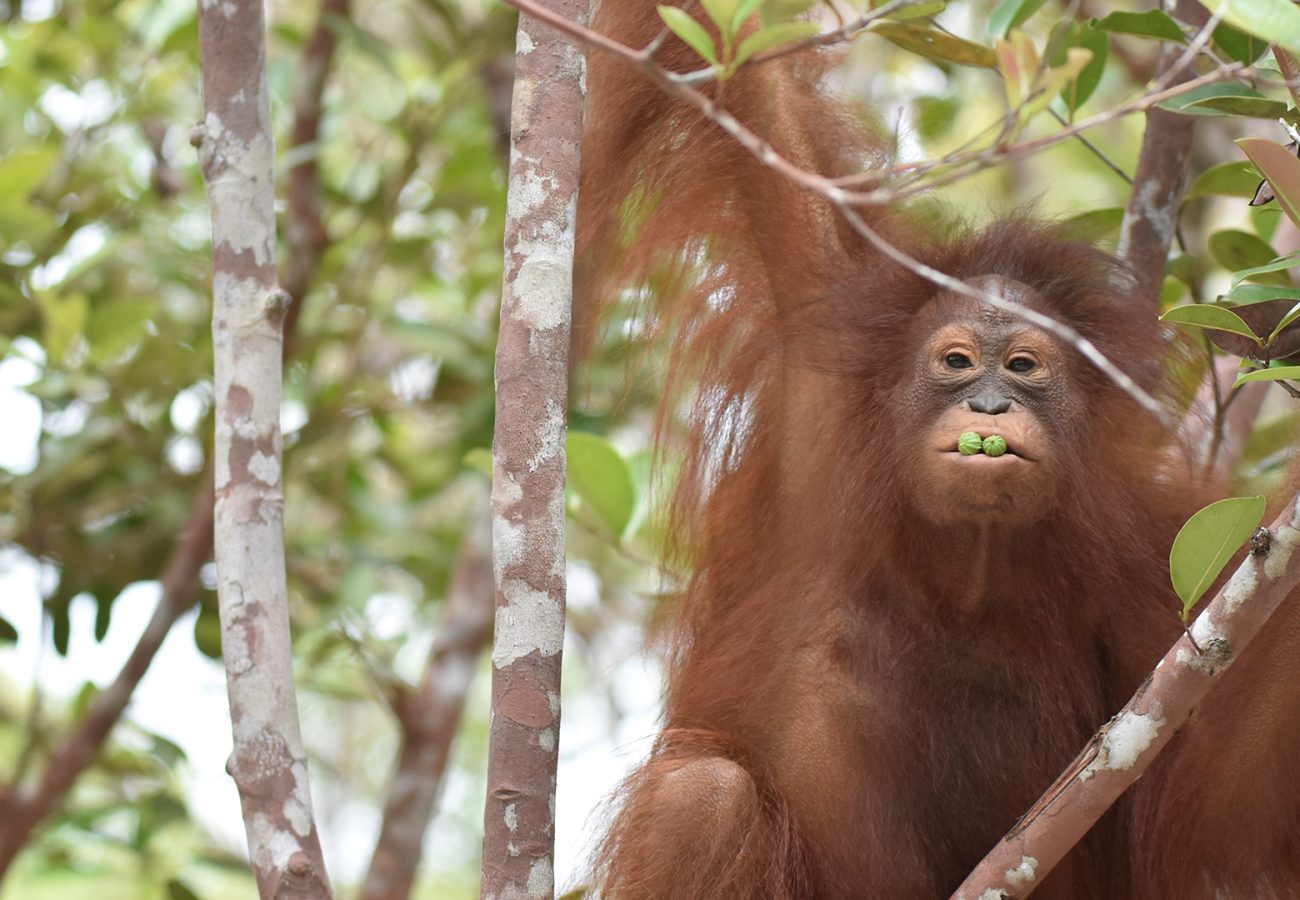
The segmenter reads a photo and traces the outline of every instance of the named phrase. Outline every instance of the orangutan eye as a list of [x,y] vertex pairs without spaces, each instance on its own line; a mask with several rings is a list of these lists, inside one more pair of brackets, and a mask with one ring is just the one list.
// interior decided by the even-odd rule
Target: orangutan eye
[[1037,367],[1036,362],[1028,357],[1016,357],[1007,362],[1007,368],[1011,371],[1017,373],[1025,373],[1030,371]]
[[945,356],[944,363],[949,369],[966,369],[972,367],[973,363],[969,357],[960,353],[950,353]]

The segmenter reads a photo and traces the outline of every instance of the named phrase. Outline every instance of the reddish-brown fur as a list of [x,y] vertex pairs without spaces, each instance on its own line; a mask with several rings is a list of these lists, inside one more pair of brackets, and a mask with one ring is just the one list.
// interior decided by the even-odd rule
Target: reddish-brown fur
[[[937,289],[864,248],[828,208],[755,161],[722,132],[633,71],[594,55],[579,242],[588,312],[624,286],[655,276],[680,287],[658,310],[660,329],[675,344],[672,410],[699,388],[674,510],[676,540],[693,571],[675,633],[664,728],[647,763],[620,790],[620,809],[594,861],[593,883],[606,898],[925,898],[946,896],[1135,688],[1180,631],[1166,567],[1171,536],[1213,491],[1189,488],[1178,472],[1176,440],[1070,350],[1055,349],[1073,390],[1042,417],[1052,428],[1057,493],[1050,514],[1035,522],[985,530],[938,525],[919,509],[905,466],[933,422],[911,395],[919,336],[910,332]],[[1149,774],[1037,890],[1043,898],[1300,897],[1300,661],[1300,618],[1274,621]],[[1155,392],[1170,346],[1115,260],[1018,218],[945,240],[924,240],[878,213],[872,223],[938,268],[966,280],[999,274],[1033,290],[1051,315],[1073,326]],[[821,90],[821,65],[795,60],[771,64],[725,85],[724,106],[797,164],[825,173],[856,171],[875,151],[858,126]],[[605,0],[593,27],[632,46],[645,46],[661,29],[651,1]],[[695,67],[693,53],[669,40],[658,58],[679,71]]]

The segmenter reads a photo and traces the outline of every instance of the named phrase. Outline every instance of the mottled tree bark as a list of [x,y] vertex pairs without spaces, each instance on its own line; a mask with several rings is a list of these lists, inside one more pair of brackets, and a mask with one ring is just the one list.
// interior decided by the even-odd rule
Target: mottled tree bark
[[[1157,106],[1147,110],[1145,133],[1131,192],[1121,225],[1118,254],[1132,269],[1143,293],[1149,297],[1153,305],[1158,303],[1169,251],[1176,234],[1178,212],[1184,191],[1194,129],[1194,117],[1168,111]],[[1159,72],[1163,75],[1182,60],[1184,47],[1171,44],[1161,57]],[[1173,75],[1173,83],[1182,83],[1196,74],[1189,63]]]
[[266,75],[262,0],[203,1],[199,9],[205,117],[195,131],[210,206],[213,235],[213,327],[216,407],[214,536],[223,645],[235,746],[227,767],[239,788],[252,866],[262,898],[319,898],[331,896],[312,809],[306,762],[296,703],[284,557],[280,414],[283,345],[282,329],[290,298],[277,281],[273,142]]
[[399,695],[395,710],[402,729],[401,747],[384,809],[381,829],[361,894],[363,900],[402,900],[409,897],[422,853],[423,839],[439,794],[450,751],[482,652],[491,639],[494,588],[490,558],[490,530],[486,496],[482,497],[482,515],[476,515],[465,534],[440,615],[440,623],[418,690]]
[[[481,895],[492,900],[552,897],[554,885],[553,860],[556,768],[560,718],[560,676],[565,607],[564,498],[566,420],[574,242],[585,78],[584,51],[549,27],[521,14],[517,38],[503,299],[496,367],[497,400],[492,501],[496,603],[491,726]],[[570,20],[586,21],[586,0],[550,0],[548,9]]]

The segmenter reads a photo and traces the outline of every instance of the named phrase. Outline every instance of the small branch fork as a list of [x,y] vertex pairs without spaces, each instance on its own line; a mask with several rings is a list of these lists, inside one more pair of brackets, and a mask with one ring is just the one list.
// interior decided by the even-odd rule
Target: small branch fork
[[1222,675],[1243,652],[1275,610],[1300,583],[1300,508],[1295,497],[1270,527],[1267,551],[1249,554],[1184,635],[1179,638],[1125,707],[1091,739],[1086,748],[952,895],[952,900],[1027,896],[1112,805],[1142,775]]
[[[690,85],[691,75],[684,76],[667,70],[653,61],[658,41],[641,50],[631,48],[540,5],[536,0],[503,0],[509,5],[546,23],[580,43],[605,52],[636,69],[670,95],[687,103],[730,135],[764,165],[803,188],[828,200],[861,236],[894,261],[944,289],[971,297],[1044,329],[1075,349],[1142,407],[1169,428],[1178,425],[1161,404],[1083,336],[1069,326],[996,295],[975,288],[926,265],[881,237],[857,211],[855,207],[891,204],[928,188],[950,183],[989,165],[1035,153],[1088,129],[1152,107],[1201,86],[1249,74],[1249,69],[1237,63],[1220,64],[1210,73],[1170,87],[1159,88],[1053,134],[1023,143],[958,154],[941,160],[901,164],[886,169],[844,179],[828,178],[795,165],[711,98]],[[853,191],[846,186],[869,179],[874,181],[909,172],[921,174],[941,166],[953,169],[923,187]],[[809,46],[831,43],[860,32],[865,25],[859,20],[833,32],[827,41],[814,41]],[[1203,45],[1207,37],[1199,32],[1190,49]],[[900,5],[909,5],[915,0],[906,0]]]

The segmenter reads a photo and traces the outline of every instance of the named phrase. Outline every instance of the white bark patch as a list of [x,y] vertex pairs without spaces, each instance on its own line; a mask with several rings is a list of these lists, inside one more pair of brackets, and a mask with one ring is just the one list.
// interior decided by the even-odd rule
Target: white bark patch
[[502,668],[535,651],[543,656],[552,656],[560,652],[563,640],[564,614],[560,603],[546,592],[533,590],[526,582],[515,578],[503,582],[502,589],[506,603],[496,609],[493,663],[496,668]]
[[[538,438],[539,448],[528,461],[527,465],[530,472],[536,472],[542,465],[560,454],[564,446],[566,426],[566,418],[564,409],[552,399],[548,398],[546,402],[545,420],[538,426]],[[548,511],[554,519],[554,509]]]
[[1283,575],[1287,567],[1291,555],[1300,539],[1300,531],[1290,525],[1285,525],[1272,531],[1270,542],[1270,548],[1264,562],[1264,573],[1270,579],[1276,579]]
[[581,95],[585,98],[587,94],[586,76],[587,72],[586,57],[585,53],[574,43],[565,43],[561,51],[562,55],[561,67],[557,77],[564,80],[572,79],[577,81]]
[[290,833],[280,830],[273,821],[262,813],[254,815],[250,837],[250,847],[267,848],[272,858],[268,861],[261,861],[259,868],[270,866],[282,870],[286,867],[290,858],[303,849],[299,841]]
[[1221,639],[1223,634],[1208,610],[1199,616],[1192,625],[1191,632],[1192,638],[1200,648],[1208,647],[1213,641]]
[[1243,566],[1228,581],[1223,590],[1223,608],[1225,616],[1230,616],[1240,607],[1241,603],[1253,596],[1257,588],[1256,569],[1252,566]]
[[1005,894],[999,889],[990,888],[981,893],[977,899],[978,900],[1003,900]]
[[549,858],[544,857],[533,860],[531,865],[527,883],[528,897],[532,900],[548,900],[552,896],[553,882],[553,874]]
[[510,210],[510,215],[516,219],[541,207],[558,183],[554,177],[544,172],[539,172],[536,159],[523,159],[526,165],[521,167],[518,174],[511,178],[508,191]]
[[494,516],[493,521],[493,564],[496,583],[501,584],[504,580],[504,572],[522,558],[526,545],[526,532],[522,524],[517,525],[503,516]]
[[1094,760],[1081,775],[1081,780],[1086,780],[1101,771],[1106,770],[1116,771],[1129,769],[1136,763],[1143,753],[1151,747],[1165,722],[1163,718],[1131,712],[1124,712],[1114,721]]
[[295,833],[305,838],[312,832],[313,822],[308,774],[305,762],[300,759],[293,763],[291,770],[294,781],[294,789],[284,805],[283,812],[285,818]]
[[516,55],[527,55],[535,50],[536,45],[531,36],[521,28],[517,30],[516,51]]
[[280,470],[279,461],[273,456],[265,454],[259,451],[252,456],[248,465],[250,474],[266,485],[276,486],[279,482]]
[[504,822],[508,830],[513,833],[517,831],[518,827],[518,817],[516,804],[511,803],[506,806],[504,812]]
[[552,729],[546,728],[538,734],[538,742],[541,749],[548,753],[554,752],[556,744],[555,734]]
[[203,121],[204,152],[211,154],[213,165],[204,169],[209,172],[208,193],[212,216],[214,246],[226,245],[237,252],[251,251],[258,266],[268,265],[274,260],[275,232],[260,214],[261,200],[270,186],[264,183],[266,174],[274,171],[274,143],[267,133],[260,132],[247,142],[240,140],[233,131],[226,128],[217,114],[209,112]]
[[[496,464],[494,459],[493,478],[493,490],[497,495],[501,506],[506,507],[512,506],[523,498],[523,490],[510,473],[502,471]],[[498,478],[497,472],[501,472]]]
[[[1174,230],[1175,218],[1175,211],[1172,205],[1158,203],[1161,185],[1153,180],[1147,180],[1138,189],[1134,206],[1138,213],[1136,219],[1148,222],[1155,231],[1159,239],[1166,244],[1170,242]],[[1117,255],[1123,258],[1127,256],[1127,252],[1132,239],[1131,230],[1136,221],[1126,215],[1124,222],[1124,227],[1118,243]]]
[[532,329],[545,331],[568,327],[571,313],[569,298],[572,285],[572,257],[540,244],[532,243],[527,247],[516,248],[525,257],[514,280],[512,291],[515,299],[514,312]]
[[1022,855],[1020,864],[1004,873],[1007,883],[1012,886],[1018,886],[1035,880],[1038,861],[1035,857]]

